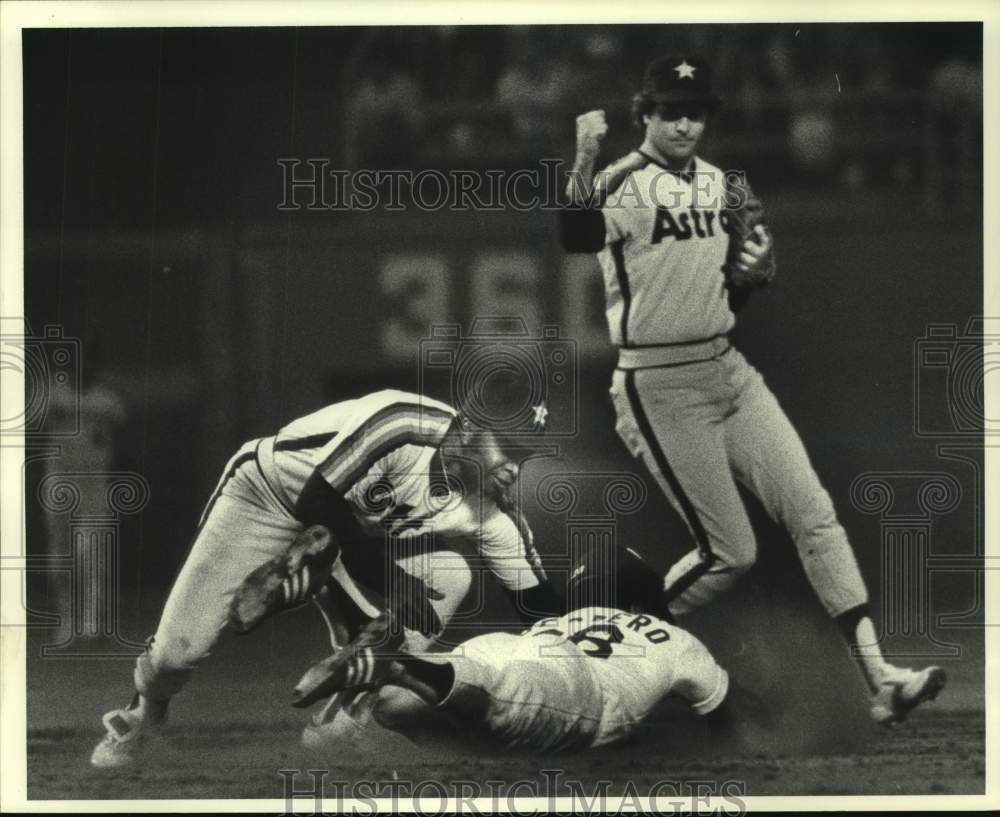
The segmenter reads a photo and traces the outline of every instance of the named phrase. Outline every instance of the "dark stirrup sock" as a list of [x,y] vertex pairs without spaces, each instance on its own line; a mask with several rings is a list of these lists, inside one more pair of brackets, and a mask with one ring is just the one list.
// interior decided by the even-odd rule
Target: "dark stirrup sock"
[[849,646],[852,657],[856,662],[871,690],[876,691],[885,673],[886,664],[877,643],[877,635],[871,617],[869,604],[865,603],[852,608],[834,618],[845,640]]

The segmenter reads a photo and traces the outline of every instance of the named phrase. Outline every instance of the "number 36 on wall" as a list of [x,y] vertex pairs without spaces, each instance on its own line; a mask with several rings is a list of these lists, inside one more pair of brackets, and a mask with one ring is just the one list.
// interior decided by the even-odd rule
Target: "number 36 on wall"
[[516,316],[522,318],[533,333],[544,323],[562,325],[562,336],[575,339],[581,351],[600,351],[609,348],[603,312],[603,284],[595,261],[589,257],[548,255],[522,250],[489,250],[471,255],[414,252],[384,255],[380,260],[377,280],[385,301],[378,306],[382,319],[380,336],[383,355],[398,361],[411,361],[421,340],[430,336],[433,324],[459,322],[467,325],[476,316]]

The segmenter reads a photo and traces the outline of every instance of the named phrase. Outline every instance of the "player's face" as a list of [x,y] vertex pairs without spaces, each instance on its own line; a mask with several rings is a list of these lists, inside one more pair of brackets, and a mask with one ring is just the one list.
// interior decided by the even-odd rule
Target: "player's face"
[[453,490],[466,496],[476,492],[484,476],[507,462],[493,432],[465,421],[462,427],[452,426],[441,445],[443,469]]
[[670,164],[685,165],[695,154],[704,132],[708,116],[708,107],[694,103],[671,103],[658,106],[646,119],[646,138]]

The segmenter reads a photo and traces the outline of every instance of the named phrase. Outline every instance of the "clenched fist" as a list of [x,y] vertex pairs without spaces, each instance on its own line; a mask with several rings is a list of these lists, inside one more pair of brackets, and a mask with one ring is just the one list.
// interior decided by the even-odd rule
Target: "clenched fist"
[[604,110],[593,110],[576,117],[576,142],[578,155],[586,156],[591,158],[596,157],[600,149],[601,143],[608,130]]

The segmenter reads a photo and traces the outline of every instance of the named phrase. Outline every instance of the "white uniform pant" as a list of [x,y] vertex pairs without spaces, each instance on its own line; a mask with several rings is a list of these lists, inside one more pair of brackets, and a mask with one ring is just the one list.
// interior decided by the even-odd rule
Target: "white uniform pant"
[[634,456],[641,459],[690,530],[697,546],[672,567],[664,584],[672,611],[679,614],[701,605],[728,589],[756,560],[755,537],[737,487],[738,480],[758,498],[772,518],[784,525],[792,536],[810,582],[827,612],[835,616],[867,601],[867,592],[846,534],[837,519],[831,499],[817,477],[799,436],[760,375],[735,348],[714,359],[682,365],[614,371],[611,393],[618,419],[616,430]]
[[[230,601],[247,576],[261,565],[285,553],[305,526],[290,514],[273,493],[256,456],[257,440],[245,444],[229,462],[204,512],[188,556],[169,595],[157,629],[144,655],[137,660],[134,676],[135,688],[146,698],[165,700],[180,690],[198,663],[208,656],[226,631]],[[445,597],[431,601],[443,625],[452,616],[468,590],[471,578],[463,557],[446,550],[400,559],[400,566],[443,593]],[[337,563],[334,573],[344,582],[346,573]]]

